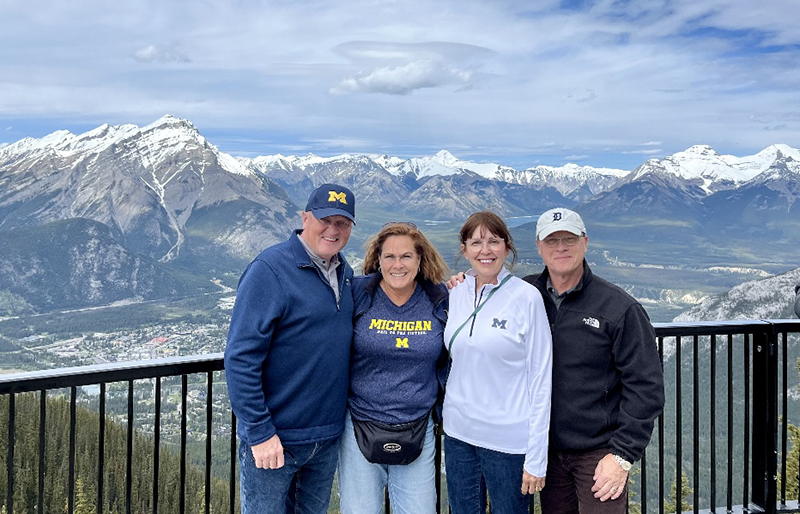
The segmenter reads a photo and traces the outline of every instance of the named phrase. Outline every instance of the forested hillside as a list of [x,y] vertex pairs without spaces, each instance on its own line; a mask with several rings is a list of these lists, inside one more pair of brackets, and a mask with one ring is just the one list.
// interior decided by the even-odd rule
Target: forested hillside
[[[37,511],[38,495],[39,437],[39,396],[35,394],[16,395],[15,424],[13,514],[33,514]],[[69,488],[70,404],[65,398],[49,398],[46,402],[44,461],[46,471],[44,481],[44,512],[54,514],[66,512]],[[74,510],[75,514],[94,514],[98,496],[99,414],[78,406],[76,413],[75,450]],[[126,512],[127,504],[126,479],[127,427],[106,418],[104,436],[104,464],[102,498],[104,513],[117,514]],[[153,497],[154,454],[152,438],[135,430],[133,439],[132,478],[130,513],[147,514],[154,512]],[[158,512],[173,513],[180,511],[180,456],[162,447],[159,454]],[[203,468],[186,464],[185,513],[200,514],[205,512],[205,476]],[[211,513],[229,512],[228,482],[211,477]],[[8,500],[6,496],[8,477],[5,464],[0,469],[0,512],[8,512]],[[9,397],[0,397],[0,427],[9,427]],[[0,440],[0,454],[4,461],[8,453],[8,438],[4,435]]]

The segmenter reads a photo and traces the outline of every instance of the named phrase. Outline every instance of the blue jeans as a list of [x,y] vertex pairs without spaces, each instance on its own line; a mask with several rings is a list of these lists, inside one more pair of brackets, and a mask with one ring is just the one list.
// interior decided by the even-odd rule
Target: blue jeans
[[484,480],[487,487],[493,514],[528,514],[529,498],[521,492],[525,455],[504,453],[475,446],[445,434],[444,442],[446,475],[449,500],[452,514],[485,514],[485,498],[482,493],[482,484]]
[[433,420],[429,419],[422,453],[415,461],[406,465],[384,465],[371,463],[362,455],[355,438],[352,421],[348,410],[345,422],[345,430],[340,442],[338,475],[339,479],[340,505],[342,514],[383,514],[384,487],[388,486],[391,507],[394,514],[432,514],[436,512],[436,500],[434,455],[435,445]]
[[284,445],[285,465],[278,469],[268,469],[256,468],[250,445],[240,440],[239,452],[241,476],[241,514],[327,514],[333,480],[337,463],[338,438],[316,443],[295,445],[291,444]]

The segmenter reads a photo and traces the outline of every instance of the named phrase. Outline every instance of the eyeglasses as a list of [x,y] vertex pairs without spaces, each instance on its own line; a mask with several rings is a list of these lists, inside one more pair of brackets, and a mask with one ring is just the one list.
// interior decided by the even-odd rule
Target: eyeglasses
[[382,229],[387,227],[387,226],[399,224],[408,226],[408,227],[416,229],[417,227],[415,223],[404,221],[391,221],[386,223],[380,228]]
[[333,226],[340,230],[345,231],[350,230],[353,224],[350,220],[342,219],[333,221],[328,218],[322,218],[317,220],[327,227]]
[[570,247],[575,246],[578,242],[582,236],[572,235],[567,236],[557,237],[548,237],[543,240],[543,242],[546,246],[550,248],[557,248],[562,241],[566,247]]
[[478,251],[483,248],[484,244],[488,245],[489,249],[494,251],[501,249],[505,245],[505,241],[500,238],[493,237],[488,239],[468,239],[465,244],[468,249]]

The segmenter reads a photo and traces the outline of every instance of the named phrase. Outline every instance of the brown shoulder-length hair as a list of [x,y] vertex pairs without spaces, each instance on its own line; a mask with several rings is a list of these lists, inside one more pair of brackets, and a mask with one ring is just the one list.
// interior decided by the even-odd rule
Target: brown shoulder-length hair
[[378,272],[380,265],[380,257],[384,243],[390,236],[407,236],[411,238],[415,249],[420,258],[420,271],[414,279],[418,280],[425,279],[434,283],[442,283],[446,277],[447,267],[441,255],[418,228],[412,224],[398,222],[385,225],[378,234],[371,237],[366,244],[367,248],[362,268],[364,274]]
[[510,266],[513,267],[517,260],[517,251],[513,243],[513,238],[506,224],[500,216],[493,212],[489,211],[482,211],[471,214],[461,228],[459,234],[462,255],[467,241],[475,233],[476,229],[481,228],[481,236],[487,231],[504,240],[505,243],[512,256]]

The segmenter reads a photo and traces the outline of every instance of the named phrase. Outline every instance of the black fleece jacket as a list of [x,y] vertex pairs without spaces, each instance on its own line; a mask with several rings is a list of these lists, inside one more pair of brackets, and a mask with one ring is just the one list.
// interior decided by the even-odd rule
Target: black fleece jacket
[[621,288],[593,275],[585,260],[583,275],[578,286],[565,297],[558,310],[547,289],[548,269],[524,279],[539,289],[544,300],[553,338],[552,402],[550,433],[550,448],[559,451],[584,451],[605,448],[631,462],[640,460],[650,439],[655,420],[662,411],[664,404],[663,372],[650,319],[643,307]]

